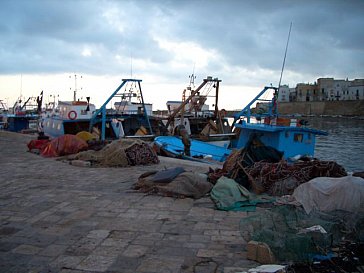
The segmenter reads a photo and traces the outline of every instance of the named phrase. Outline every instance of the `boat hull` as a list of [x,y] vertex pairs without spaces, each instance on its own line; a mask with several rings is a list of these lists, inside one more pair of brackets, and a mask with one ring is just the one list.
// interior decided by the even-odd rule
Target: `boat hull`
[[[191,148],[190,146],[191,157],[200,158],[210,158],[214,160],[222,162],[225,161],[228,156],[231,152],[231,150],[223,147],[218,146],[204,142],[196,140],[191,140]],[[184,151],[184,146],[181,138],[174,136],[160,136],[155,138],[154,143],[159,147],[171,154],[177,156],[182,156]]]

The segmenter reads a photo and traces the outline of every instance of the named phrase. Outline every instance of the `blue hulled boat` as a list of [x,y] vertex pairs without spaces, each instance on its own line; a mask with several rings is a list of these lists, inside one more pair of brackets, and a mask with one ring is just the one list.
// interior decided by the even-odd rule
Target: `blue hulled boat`
[[[279,116],[278,111],[277,98],[279,89],[275,87],[265,87],[251,102],[238,113],[234,114],[234,119],[233,126],[236,133],[236,139],[232,141],[231,148],[244,148],[253,137],[258,137],[264,145],[272,147],[283,153],[283,157],[286,159],[299,155],[304,156],[314,156],[315,141],[316,135],[327,135],[327,132],[314,129],[307,127],[303,121],[292,118],[283,117]],[[260,99],[268,90],[273,90],[273,98],[270,100]],[[260,101],[264,101],[261,107],[256,106],[254,112],[252,109],[253,104]]]
[[[195,158],[200,158],[211,159],[222,162],[226,160],[227,156],[231,153],[231,149],[226,148],[214,145],[207,142],[200,141],[191,139],[190,142],[191,143],[190,150],[190,157]],[[176,157],[184,157],[184,145],[180,137],[172,136],[159,136],[154,139],[154,144],[157,146],[167,154]]]

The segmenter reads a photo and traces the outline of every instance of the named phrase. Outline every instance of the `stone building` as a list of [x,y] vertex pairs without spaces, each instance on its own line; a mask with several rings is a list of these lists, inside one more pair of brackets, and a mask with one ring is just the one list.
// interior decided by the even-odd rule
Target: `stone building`
[[290,100],[290,89],[288,85],[281,85],[279,89],[278,96],[277,100],[280,102],[289,102]]
[[364,79],[354,79],[350,84],[347,91],[347,96],[346,96],[348,100],[364,100]]
[[317,81],[317,85],[319,100],[326,101],[341,100],[345,100],[345,95],[347,92],[350,81],[347,80],[349,79],[343,80],[336,80],[333,78],[319,78]]
[[332,99],[334,95],[334,91],[333,87],[334,83],[334,78],[319,78],[317,81],[318,89],[321,96],[321,100],[326,101],[326,100],[330,100],[332,94]]
[[336,80],[333,78],[318,78],[317,82],[313,84],[307,83],[298,83],[295,88],[290,88],[286,85],[281,86],[279,91],[278,98],[279,102],[291,102],[298,101],[296,102],[315,101],[337,101],[360,100],[364,100],[364,79],[356,79],[350,82],[348,79],[342,80]]
[[297,96],[296,101],[317,101],[319,96],[318,95],[317,83],[313,84],[298,83],[296,87]]

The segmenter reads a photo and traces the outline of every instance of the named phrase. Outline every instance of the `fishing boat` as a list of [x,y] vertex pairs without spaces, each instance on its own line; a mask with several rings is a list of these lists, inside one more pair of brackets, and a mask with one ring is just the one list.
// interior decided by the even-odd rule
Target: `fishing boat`
[[[46,114],[42,120],[42,129],[45,135],[52,137],[57,137],[66,134],[76,134],[83,131],[86,131],[93,134],[102,141],[116,139],[124,137],[134,137],[145,138],[154,137],[153,132],[160,130],[161,122],[150,117],[148,113],[151,113],[151,105],[145,105],[140,84],[142,80],[132,79],[123,79],[121,84],[110,96],[98,110],[95,105],[90,103],[90,97],[85,101],[76,100],[76,92],[74,92],[74,101],[60,101],[55,111]],[[114,108],[107,109],[107,105],[111,105],[114,100]],[[138,99],[138,103],[132,101],[132,99]]]
[[[187,131],[190,138],[207,142],[214,142],[215,144],[227,147],[229,145],[231,137],[233,137],[225,110],[218,107],[219,89],[221,81],[220,79],[209,76],[205,78],[199,86],[195,89],[194,79],[196,78],[193,74],[189,76],[190,80],[190,84],[182,93],[182,101],[167,101],[167,107],[169,114],[166,125],[171,135],[177,135],[177,128],[181,125],[183,125]],[[214,108],[210,110],[208,102],[210,102]]]
[[[279,115],[278,110],[277,100],[279,88],[273,87],[265,87],[252,101],[239,112],[234,115],[233,130],[236,134],[236,138],[232,142],[231,148],[245,148],[252,138],[258,138],[264,145],[272,147],[283,153],[283,157],[287,159],[299,156],[314,156],[315,141],[316,135],[327,135],[327,132],[307,127],[305,121],[294,118],[283,117]],[[273,91],[272,100],[263,99],[262,96],[269,91]],[[261,100],[266,107],[257,107],[253,110],[252,106]]]
[[0,100],[0,129],[5,129],[7,126],[7,120],[8,108],[6,103],[2,100]]
[[67,134],[72,134],[74,135],[82,131],[89,131],[90,120],[93,114],[96,110],[95,104],[91,104],[87,101],[82,101],[78,100],[76,101],[59,101],[57,107],[54,111],[50,112],[45,112],[42,119],[41,124],[41,128],[45,135],[54,138]]
[[0,126],[3,129],[14,132],[29,133],[33,133],[37,132],[37,127],[38,123],[39,115],[41,111],[41,107],[43,96],[43,90],[39,97],[30,97],[24,102],[22,98],[18,98],[12,108],[11,111],[6,107],[5,103],[1,101]]
[[[268,86],[264,87],[262,91],[249,103],[239,112],[234,115],[234,120],[232,125],[232,129],[236,134],[236,138],[232,142],[231,148],[245,148],[252,143],[252,139],[259,139],[260,144],[271,147],[283,153],[283,158],[288,159],[296,158],[302,156],[308,156],[313,157],[314,153],[316,138],[317,135],[327,135],[327,132],[322,131],[307,127],[307,123],[302,120],[292,119],[279,115],[277,99],[282,79],[292,25],[291,22],[290,26],[278,87]],[[271,99],[264,99],[263,96],[269,91],[273,92]],[[256,103],[255,112],[252,111],[252,106]],[[264,107],[258,107],[260,102]]]

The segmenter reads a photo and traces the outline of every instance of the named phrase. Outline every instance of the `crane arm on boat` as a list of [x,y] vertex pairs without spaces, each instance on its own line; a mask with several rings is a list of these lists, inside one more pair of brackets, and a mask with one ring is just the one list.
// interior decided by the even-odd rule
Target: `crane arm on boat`
[[[246,116],[248,120],[247,122],[249,123],[250,121],[251,111],[251,107],[256,101],[261,100],[263,100],[259,98],[267,91],[272,89],[276,93],[278,92],[278,88],[269,86],[266,86],[254,99],[239,112],[235,114],[234,115],[234,120],[232,124],[231,128],[233,128],[235,124],[240,118],[242,116]],[[272,100],[265,100],[263,101],[268,101],[272,102]],[[274,113],[268,113],[271,115]],[[273,114],[277,114],[279,113],[275,113]],[[271,106],[270,109],[271,111]]]

